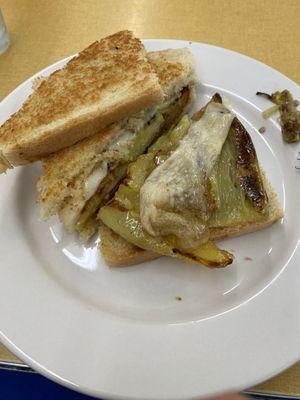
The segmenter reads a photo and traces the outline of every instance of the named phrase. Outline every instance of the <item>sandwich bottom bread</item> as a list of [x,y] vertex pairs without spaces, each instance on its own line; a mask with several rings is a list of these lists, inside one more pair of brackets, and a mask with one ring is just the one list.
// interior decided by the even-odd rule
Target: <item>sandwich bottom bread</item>
[[[150,261],[158,258],[162,255],[152,251],[143,249],[129,242],[115,232],[103,223],[100,223],[99,230],[100,241],[99,248],[103,257],[108,265],[115,267],[125,267],[138,264],[146,261]],[[219,240],[242,235],[245,234],[268,227],[283,217],[283,213],[275,193],[264,175],[264,185],[269,198],[270,214],[268,219],[263,223],[245,222],[235,226],[215,228],[211,229],[210,236],[210,240]]]
[[[283,214],[276,195],[261,168],[250,136],[236,117],[222,105],[222,98],[216,94],[209,104],[195,114],[192,121],[184,117],[175,128],[164,135],[150,147],[147,154],[141,156],[129,166],[128,173],[112,200],[99,211],[101,222],[99,230],[101,240],[99,246],[105,261],[112,266],[127,266],[154,259],[162,255],[179,258],[187,262],[201,264],[210,267],[223,267],[233,262],[233,255],[218,248],[212,241],[240,235],[267,227],[281,218]],[[184,160],[187,142],[195,139],[193,147]],[[189,189],[201,199],[201,205],[190,195]],[[196,171],[192,169],[193,152],[196,152]],[[193,173],[199,189],[193,185]],[[185,123],[187,127],[183,133],[182,127]],[[190,243],[197,243],[196,248]],[[196,225],[198,231],[193,230]]]

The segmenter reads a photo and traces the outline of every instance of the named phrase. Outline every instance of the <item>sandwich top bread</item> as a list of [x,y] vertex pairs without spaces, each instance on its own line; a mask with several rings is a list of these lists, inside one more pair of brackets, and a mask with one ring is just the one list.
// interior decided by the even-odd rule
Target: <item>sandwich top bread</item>
[[19,111],[10,117],[0,128],[0,170],[4,171],[9,167],[24,164],[39,159],[97,133],[106,126],[125,117],[132,115],[163,100],[164,94],[159,84],[157,76],[148,60],[143,44],[128,31],[122,31],[94,43],[74,57],[61,69],[54,72],[42,81],[25,102]]

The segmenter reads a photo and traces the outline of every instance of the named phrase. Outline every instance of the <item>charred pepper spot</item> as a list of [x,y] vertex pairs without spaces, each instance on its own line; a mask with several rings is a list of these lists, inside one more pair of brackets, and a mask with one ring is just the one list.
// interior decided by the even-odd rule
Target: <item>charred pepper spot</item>
[[222,104],[222,98],[220,94],[219,93],[215,93],[212,98],[211,101]]
[[176,254],[180,254],[182,256],[188,259],[193,260],[198,263],[202,264],[210,268],[221,268],[225,267],[229,265],[233,262],[233,257],[230,253],[226,252],[227,256],[228,256],[226,261],[224,261],[223,265],[218,262],[211,260],[204,260],[193,253],[177,249],[171,249],[174,254],[174,250],[176,250]]
[[239,179],[239,182],[244,191],[245,195],[254,205],[258,211],[262,211],[268,200],[264,188],[258,165],[256,152],[250,136],[239,120],[235,118],[232,123],[232,127],[235,137],[235,141],[237,174]]
[[244,190],[246,194],[256,206],[259,210],[262,210],[265,204],[264,193],[261,192],[259,184],[257,180],[257,176],[255,175],[252,175],[241,178],[241,183]]
[[163,114],[164,118],[164,122],[161,128],[161,134],[167,131],[171,128],[181,115],[189,100],[190,94],[190,88],[186,87],[182,89],[182,90],[179,97],[173,106],[168,112],[164,113]]
[[219,93],[215,93],[212,97],[210,101],[203,107],[192,116],[192,120],[197,121],[201,118],[205,111],[208,105],[213,102],[216,103],[222,104],[222,98]]

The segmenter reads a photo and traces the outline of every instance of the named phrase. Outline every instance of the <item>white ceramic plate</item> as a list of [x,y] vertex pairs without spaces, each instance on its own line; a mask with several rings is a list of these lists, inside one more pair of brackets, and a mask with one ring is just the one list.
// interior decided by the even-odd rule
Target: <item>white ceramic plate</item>
[[[300,265],[299,236],[300,228],[299,189],[300,177],[295,168],[297,146],[286,145],[282,141],[279,127],[275,120],[263,121],[260,112],[271,104],[255,95],[257,90],[272,92],[277,89],[288,89],[300,99],[300,87],[278,72],[252,59],[224,49],[192,42],[161,40],[144,41],[149,50],[187,46],[196,56],[198,74],[201,84],[198,88],[199,103],[203,104],[216,91],[225,95],[251,134],[260,160],[278,195],[285,212],[284,220],[267,229],[222,243],[223,247],[234,250],[236,260],[233,265],[223,270],[210,270],[165,258],[124,269],[111,269],[105,265],[94,244],[90,247],[82,247],[76,238],[67,236],[56,219],[47,223],[39,221],[38,208],[35,202],[35,183],[40,173],[40,165],[32,165],[14,170],[0,177],[1,267],[0,314],[1,339],[10,350],[39,372],[60,383],[86,393],[105,398],[150,399],[190,399],[230,390],[244,389],[277,373],[298,360],[300,355]],[[0,104],[0,123],[17,110],[31,91],[33,77],[21,85]],[[46,75],[63,65],[66,60],[62,60],[36,75]],[[263,136],[256,131],[263,125],[267,128]],[[176,301],[175,296],[181,296],[183,301]]]

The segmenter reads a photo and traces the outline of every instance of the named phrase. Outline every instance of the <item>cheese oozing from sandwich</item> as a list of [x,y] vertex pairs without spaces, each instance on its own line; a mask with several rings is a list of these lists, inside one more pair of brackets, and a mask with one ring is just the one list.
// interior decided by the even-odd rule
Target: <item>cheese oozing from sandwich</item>
[[100,184],[103,180],[107,174],[108,168],[107,162],[103,162],[96,168],[94,170],[85,181],[85,196],[86,200],[90,199],[95,193]]
[[[178,96],[174,96],[171,102],[168,100],[159,107],[154,107],[144,110],[132,117],[128,119],[126,125],[126,129],[122,130],[120,134],[110,143],[109,148],[109,152],[117,152],[126,157],[128,154],[131,145],[136,137],[139,133],[144,127],[154,116],[158,108],[164,108],[173,103],[177,100]],[[86,179],[84,183],[85,187],[85,197],[86,201],[90,199],[96,192],[99,186],[108,173],[108,162],[103,162],[97,167],[96,167]]]
[[208,178],[220,154],[235,115],[221,104],[209,103],[201,119],[192,124],[187,134],[181,141],[178,147],[163,164],[159,165],[149,176],[142,187],[140,193],[140,209],[141,221],[144,229],[153,236],[163,236],[174,244],[183,248],[194,248],[208,240],[208,228],[207,223],[212,211],[212,205],[209,198],[209,191]]
[[105,160],[96,166],[83,180],[77,179],[75,183],[75,191],[76,195],[68,197],[59,213],[60,218],[67,228],[69,232],[73,232],[76,223],[79,218],[81,213],[85,206],[87,201],[95,194],[103,181],[110,172],[109,164],[109,160],[116,162],[117,159],[127,161],[130,154],[130,150],[133,143],[138,135],[143,135],[143,129],[146,125],[156,114],[159,108],[165,108],[173,103],[177,100],[178,96],[174,96],[170,104],[169,100],[159,106],[144,110],[124,121],[124,126],[119,133],[108,145],[103,154]]

